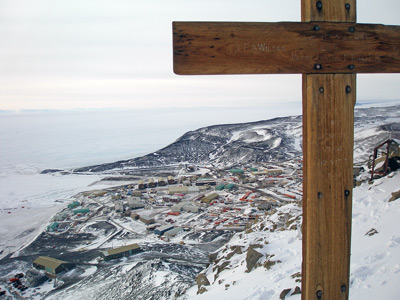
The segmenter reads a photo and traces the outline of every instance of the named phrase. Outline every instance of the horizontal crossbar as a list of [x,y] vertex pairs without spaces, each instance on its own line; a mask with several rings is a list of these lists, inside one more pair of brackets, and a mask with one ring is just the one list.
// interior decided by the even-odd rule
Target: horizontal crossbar
[[324,22],[281,22],[277,23],[237,22],[173,22],[173,43],[174,73],[182,75],[240,74],[297,74],[360,73],[400,73],[400,26],[390,26],[371,24]]

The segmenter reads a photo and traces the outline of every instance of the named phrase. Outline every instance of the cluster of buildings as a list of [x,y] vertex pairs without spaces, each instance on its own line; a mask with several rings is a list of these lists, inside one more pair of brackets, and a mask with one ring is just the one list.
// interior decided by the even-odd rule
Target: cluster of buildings
[[52,222],[47,226],[46,231],[49,232],[59,232],[59,233],[67,231],[70,228],[72,228],[79,224],[84,222],[94,214],[97,210],[92,210],[88,207],[84,207],[84,203],[76,201],[71,202],[73,203],[68,204],[67,208],[59,212],[52,218]]
[[[89,191],[81,194],[81,198],[70,203],[67,208],[57,214],[47,228],[48,232],[63,232],[98,215],[115,216],[125,217],[135,221],[140,221],[147,226],[151,225],[150,232],[158,226],[169,225],[171,219],[175,224],[173,229],[181,227],[198,230],[190,215],[199,216],[202,226],[206,225],[221,229],[238,228],[244,226],[246,222],[274,206],[284,202],[301,200],[302,164],[301,160],[294,160],[274,165],[243,166],[229,169],[215,169],[211,167],[202,175],[189,172],[178,178],[171,176],[165,178],[159,177],[157,181],[153,178],[141,179],[134,183],[118,187],[102,190]],[[148,211],[155,208],[166,208],[158,215],[149,216]],[[155,233],[166,232],[154,230]]]
[[140,180],[138,183],[138,189],[141,190],[148,188],[154,188],[158,186],[165,186],[168,184],[176,184],[177,182],[173,176],[168,176],[167,178],[161,177],[158,178],[157,181],[153,178],[150,178],[146,180]]
[[[152,178],[139,180],[130,184],[106,189],[90,191],[78,194],[67,207],[55,215],[46,230],[51,234],[61,234],[66,231],[72,234],[81,230],[85,225],[102,221],[116,224],[122,221],[125,225],[131,223],[132,231],[140,225],[151,238],[178,243],[183,243],[186,232],[191,231],[225,230],[236,231],[243,230],[247,224],[275,206],[290,201],[300,201],[302,192],[302,162],[296,159],[278,165],[252,166],[243,166],[227,169],[218,169],[208,168],[206,173],[199,175],[192,170],[177,179],[171,176],[164,178],[159,177],[157,181]],[[42,256],[34,259],[33,264],[36,268],[41,269],[49,276],[55,278],[58,273],[73,268],[73,264],[56,258]],[[114,248],[98,248],[100,260],[107,261],[133,255],[143,251],[139,244],[129,244]],[[124,230],[128,227],[120,227]]]

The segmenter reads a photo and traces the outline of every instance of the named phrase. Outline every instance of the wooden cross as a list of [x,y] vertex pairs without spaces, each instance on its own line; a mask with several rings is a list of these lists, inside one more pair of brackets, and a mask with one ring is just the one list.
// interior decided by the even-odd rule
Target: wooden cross
[[353,171],[354,107],[356,99],[356,73],[400,73],[400,27],[356,23],[356,0],[302,0],[302,22],[285,23],[173,22],[174,73],[183,75],[208,74],[289,74],[298,73],[303,74],[303,153],[304,157],[303,206],[303,252],[302,275],[302,299],[348,299],[349,290]]

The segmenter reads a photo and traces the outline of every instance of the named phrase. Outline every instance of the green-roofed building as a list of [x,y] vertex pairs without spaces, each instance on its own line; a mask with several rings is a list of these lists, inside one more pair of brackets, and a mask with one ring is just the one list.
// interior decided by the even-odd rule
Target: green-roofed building
[[76,215],[77,214],[87,214],[91,211],[87,208],[83,208],[81,209],[77,209],[72,212]]
[[244,170],[240,169],[231,169],[230,172],[235,175],[238,174],[243,174],[244,172]]
[[218,191],[222,191],[224,189],[225,185],[223,184],[219,185],[216,187],[217,192]]
[[106,261],[131,255],[142,251],[139,245],[137,244],[131,244],[129,245],[128,245],[117,248],[105,250],[100,252],[101,257]]
[[68,208],[73,209],[81,205],[80,204],[78,201],[75,201],[71,203],[68,205]]
[[57,229],[59,225],[59,223],[55,222],[54,222],[48,226],[47,229],[48,232],[55,232]]
[[57,259],[45,256],[40,256],[33,261],[33,266],[38,269],[42,269],[46,271],[47,273],[55,275],[56,274],[61,272],[67,268],[69,264],[67,262]]
[[231,191],[229,190],[231,190],[235,188],[237,186],[235,184],[231,183],[226,185],[225,184],[224,189]]

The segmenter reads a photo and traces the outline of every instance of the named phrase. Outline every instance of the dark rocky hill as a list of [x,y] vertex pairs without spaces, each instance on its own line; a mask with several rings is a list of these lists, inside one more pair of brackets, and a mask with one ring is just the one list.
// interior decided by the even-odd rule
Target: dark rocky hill
[[173,143],[153,153],[133,159],[75,169],[74,172],[99,172],[113,169],[132,168],[155,167],[184,163],[202,164],[227,165],[250,162],[266,162],[266,161],[287,159],[301,154],[300,139],[301,141],[301,116],[287,117],[249,123],[218,125],[201,128],[197,130],[188,132]]
[[[269,120],[255,122],[235,124],[215,125],[188,132],[171,144],[155,152],[144,156],[131,159],[74,169],[73,172],[102,172],[112,170],[124,170],[142,168],[159,168],[179,164],[211,164],[222,167],[226,167],[231,165],[285,160],[302,155],[302,116],[297,116],[276,118]],[[373,148],[380,141],[388,137],[400,139],[400,105],[397,106],[355,109],[355,161],[367,159]],[[44,170],[43,172],[53,172],[57,170]]]

